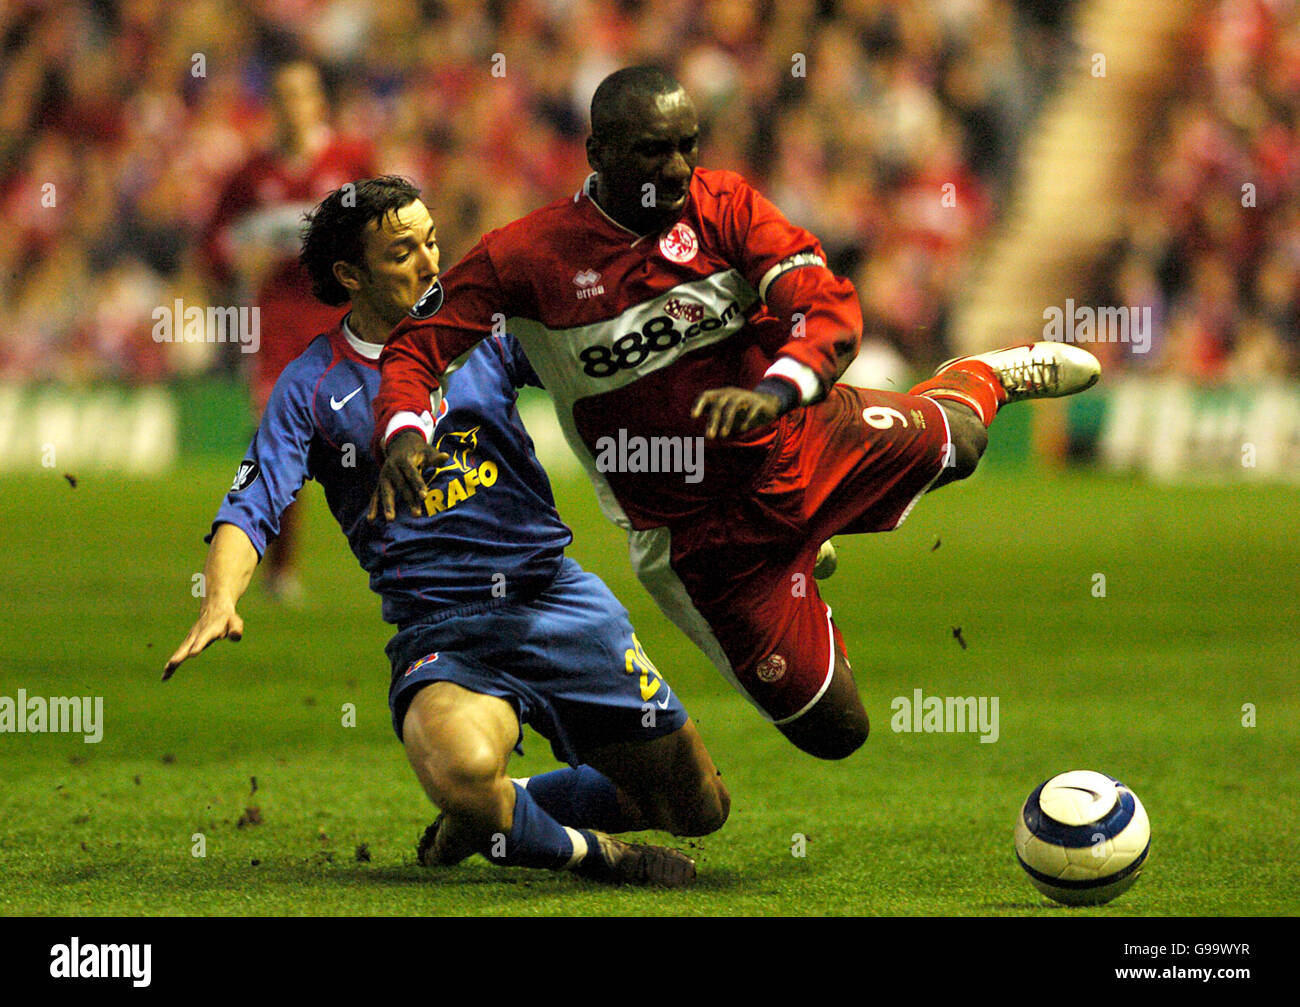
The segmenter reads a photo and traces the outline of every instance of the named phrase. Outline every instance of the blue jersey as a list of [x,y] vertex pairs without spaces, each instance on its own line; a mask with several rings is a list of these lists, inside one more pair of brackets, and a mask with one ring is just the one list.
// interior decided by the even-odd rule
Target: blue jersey
[[430,404],[436,420],[432,443],[451,458],[424,474],[430,490],[419,518],[399,504],[395,521],[371,523],[366,516],[380,468],[370,453],[374,422],[372,402],[380,386],[378,359],[381,347],[358,340],[344,320],[337,329],[316,338],[285,370],[274,388],[260,425],[213,524],[230,523],[244,530],[260,555],[279,530],[279,517],[309,477],[321,483],[329,506],[382,602],[383,619],[398,625],[439,612],[478,607],[543,589],[555,579],[572,536],[556,511],[552,491],[515,407],[518,387],[541,384],[512,336],[486,339],[448,379],[441,401]]

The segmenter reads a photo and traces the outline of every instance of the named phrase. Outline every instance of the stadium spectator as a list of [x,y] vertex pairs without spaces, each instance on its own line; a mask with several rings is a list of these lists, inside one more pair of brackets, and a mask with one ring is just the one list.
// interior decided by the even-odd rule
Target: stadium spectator
[[[276,67],[272,87],[275,128],[271,145],[254,153],[227,184],[202,237],[203,259],[218,285],[233,295],[225,303],[253,300],[260,312],[260,350],[252,355],[252,393],[259,417],[281,372],[318,334],[336,327],[342,312],[313,298],[310,280],[297,258],[303,217],[325,195],[353,179],[373,176],[373,153],[368,143],[338,135],[329,123],[328,108],[319,70],[309,62],[295,61]],[[282,514],[280,533],[267,547],[265,585],[272,597],[293,600],[301,593],[295,569],[301,503],[294,503]]]
[[1296,326],[1300,313],[1300,141],[1295,112],[1300,96],[1300,9],[1296,4],[1224,1],[1207,8],[1194,30],[1187,72],[1150,142],[1152,153],[1134,187],[1128,232],[1102,284],[1106,303],[1156,307],[1152,350],[1140,358],[1107,346],[1110,367],[1135,366],[1211,382],[1300,372]]
[[[1004,0],[829,0],[559,5],[530,0],[491,5],[341,0],[274,5],[201,0],[185,5],[56,0],[7,5],[0,19],[0,177],[5,182],[0,233],[0,311],[23,322],[0,333],[0,376],[13,379],[163,378],[231,365],[211,347],[153,343],[151,309],[178,296],[224,304],[196,254],[221,191],[272,130],[273,67],[296,55],[322,68],[339,130],[370,139],[382,167],[419,178],[430,190],[449,262],[463,256],[478,235],[564,193],[583,168],[586,107],[598,81],[617,65],[654,60],[674,67],[700,101],[706,147],[775,197],[796,223],[824,236],[834,268],[863,281],[867,319],[924,366],[945,354],[945,308],[967,249],[992,218],[1019,137],[1061,42],[1062,29],[1041,20],[1057,6]],[[959,220],[937,221],[921,194],[949,164],[972,210]],[[69,304],[46,266],[54,243],[66,247],[63,281],[79,295]],[[96,304],[115,301],[113,336],[96,336]],[[45,182],[56,186],[57,207],[40,204]]]

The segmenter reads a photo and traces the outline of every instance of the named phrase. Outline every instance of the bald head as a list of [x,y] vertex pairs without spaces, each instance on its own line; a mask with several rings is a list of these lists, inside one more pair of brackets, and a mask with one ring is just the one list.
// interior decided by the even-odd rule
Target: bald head
[[667,72],[651,66],[632,66],[613,73],[598,86],[591,104],[592,133],[587,142],[588,161],[597,174],[595,198],[607,215],[637,234],[647,234],[672,225],[684,212],[698,155],[699,125],[692,101],[678,82]]
[[591,109],[592,134],[603,141],[626,132],[628,128],[644,118],[646,111],[672,98],[689,101],[681,85],[667,72],[657,67],[645,65],[624,68],[608,76],[601,82],[592,98]]

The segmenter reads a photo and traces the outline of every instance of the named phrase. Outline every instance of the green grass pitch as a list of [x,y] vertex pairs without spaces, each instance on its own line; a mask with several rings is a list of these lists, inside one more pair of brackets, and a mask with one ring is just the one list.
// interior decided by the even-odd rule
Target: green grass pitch
[[[6,478],[1,489],[0,695],[103,695],[106,727],[100,744],[57,734],[0,734],[0,910],[7,914],[589,914],[1250,915],[1300,912],[1293,875],[1300,856],[1295,768],[1300,762],[1300,572],[1296,544],[1300,498],[1287,487],[1166,488],[1097,475],[989,472],[924,500],[898,533],[839,541],[840,570],[824,591],[844,632],[874,728],[866,747],[844,763],[821,763],[796,751],[758,716],[655,609],[630,573],[619,533],[600,518],[586,483],[564,478],[556,489],[577,538],[571,555],[605,578],[631,611],[641,639],[696,718],[733,794],[732,818],[721,832],[694,843],[701,878],[691,891],[610,890],[561,875],[494,868],[480,860],[436,874],[414,865],[415,838],[433,816],[387,723],[386,626],[315,485],[308,488],[304,608],[289,612],[268,603],[255,584],[241,607],[248,629],[242,644],[219,643],[163,686],[159,670],[196,615],[190,580],[203,564],[201,536],[235,464],[190,463],[162,482],[85,475],[74,490],[58,473]],[[1074,911],[1050,905],[1033,890],[1013,858],[1011,825],[1026,794],[1046,777],[1071,768],[1096,768],[1126,781],[1145,803],[1153,825],[1151,856],[1138,885],[1107,908]],[[891,731],[890,701],[920,688],[926,696],[998,697],[1000,737]],[[530,733],[518,774],[553,767],[548,745]],[[342,725],[347,703],[355,704],[356,726]]]

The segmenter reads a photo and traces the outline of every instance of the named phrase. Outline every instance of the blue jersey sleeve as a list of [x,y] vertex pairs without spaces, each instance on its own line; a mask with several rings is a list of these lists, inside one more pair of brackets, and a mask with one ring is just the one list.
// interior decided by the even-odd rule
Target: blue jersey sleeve
[[220,507],[205,542],[210,540],[217,526],[224,523],[235,525],[246,533],[260,556],[264,553],[267,543],[279,534],[281,515],[295,497],[309,476],[308,459],[315,428],[311,410],[314,382],[298,367],[291,365],[280,378],[271,395],[260,424],[240,465],[231,488]]
[[516,388],[529,387],[544,388],[542,383],[515,337],[508,333],[503,336],[494,336],[492,340],[494,350],[501,356],[508,377]]

